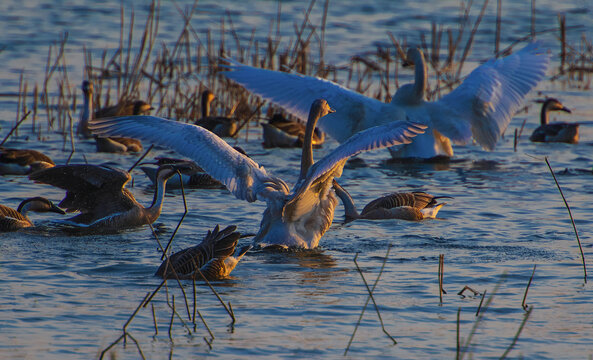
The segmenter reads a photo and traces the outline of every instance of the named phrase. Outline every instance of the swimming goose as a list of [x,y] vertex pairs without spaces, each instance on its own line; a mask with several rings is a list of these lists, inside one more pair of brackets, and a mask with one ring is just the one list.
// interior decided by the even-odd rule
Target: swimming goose
[[393,158],[429,158],[454,155],[451,144],[467,144],[473,137],[485,150],[492,150],[500,136],[506,128],[515,112],[519,110],[525,96],[545,75],[550,56],[546,51],[540,49],[538,43],[530,43],[521,50],[504,58],[492,59],[478,67],[454,90],[437,101],[426,102],[427,72],[425,59],[421,50],[412,48],[407,53],[407,61],[415,64],[415,82],[401,86],[394,95],[390,103],[384,103],[355,92],[333,82],[319,78],[290,73],[260,69],[227,59],[229,71],[223,72],[226,77],[243,86],[250,91],[302,120],[306,119],[308,107],[315,98],[323,97],[339,111],[322,119],[318,125],[321,129],[339,142],[343,142],[361,130],[395,121],[407,120],[426,125],[428,130],[409,144],[390,150]]
[[200,244],[180,251],[172,254],[160,266],[154,275],[166,278],[175,278],[175,274],[181,279],[202,279],[197,270],[199,270],[206,279],[210,281],[222,279],[228,277],[239,261],[243,256],[251,247],[250,245],[241,248],[234,257],[233,254],[237,245],[240,233],[235,231],[237,226],[229,226],[220,232],[218,224],[213,231],[209,231]]
[[223,116],[210,116],[211,104],[215,97],[215,95],[209,90],[204,90],[202,93],[202,117],[195,122],[195,124],[207,129],[211,131],[220,137],[237,137],[238,129],[237,119]]
[[16,211],[12,208],[0,204],[0,232],[15,231],[19,229],[34,226],[33,222],[26,215],[28,211],[41,212],[53,212],[61,214],[66,214],[63,210],[54,205],[52,202],[45,198],[41,197],[35,197],[26,199],[21,202]]
[[158,218],[161,212],[164,196],[166,181],[177,172],[173,166],[164,166],[160,168],[157,177],[157,183],[152,204],[146,208],[137,202],[132,193],[123,186],[132,178],[126,171],[102,165],[61,165],[33,173],[28,177],[36,182],[47,184],[58,187],[67,191],[64,199],[58,205],[70,212],[78,211],[81,213],[64,221],[81,228],[106,231],[116,231],[152,223]]
[[348,158],[361,152],[410,142],[413,137],[422,132],[425,126],[406,122],[395,122],[382,126],[368,129],[354,136],[328,154],[318,162],[313,163],[311,139],[317,120],[333,111],[325,100],[317,99],[311,106],[302,153],[300,175],[292,193],[284,181],[267,173],[264,168],[248,157],[241,154],[216,135],[200,127],[151,116],[129,117],[114,119],[96,119],[90,125],[93,131],[104,136],[122,135],[137,137],[159,145],[168,147],[193,160],[214,178],[220,181],[238,198],[252,202],[256,200],[266,201],[267,207],[264,212],[259,231],[254,238],[254,245],[278,245],[284,247],[316,248],[321,237],[331,225],[337,200],[331,188],[332,178],[340,176],[345,163]]
[[[261,123],[263,130],[263,144],[264,148],[283,147],[296,147],[301,148],[303,144],[303,140],[305,132],[306,125],[298,121],[292,121],[277,113],[272,116],[268,121],[268,123]],[[325,134],[317,128],[314,130],[312,142],[314,147],[321,147],[325,139]]]
[[579,142],[579,123],[573,123],[559,122],[549,123],[549,111],[563,111],[571,114],[571,110],[564,106],[561,102],[554,98],[548,98],[543,103],[540,115],[541,126],[534,130],[529,139],[533,142],[563,142],[575,144]]
[[334,180],[333,185],[334,190],[344,205],[345,209],[345,222],[350,222],[357,219],[400,219],[404,220],[417,221],[429,218],[435,218],[440,208],[447,203],[437,203],[436,199],[444,197],[436,197],[427,193],[423,192],[393,193],[379,198],[372,201],[365,206],[359,214],[349,193],[344,189]]
[[52,167],[55,165],[51,158],[44,154],[38,151],[30,149],[17,149],[0,147],[0,175],[26,175],[38,170]]
[[[136,115],[144,114],[152,109],[150,105],[140,100],[129,102],[123,102],[117,105],[108,108],[104,108],[99,110],[93,114],[93,84],[85,80],[82,84],[82,88],[84,100],[83,107],[77,129],[77,134],[89,139],[92,135],[88,128],[88,123],[92,116],[98,117],[111,116]],[[118,153],[125,152],[141,152],[143,149],[141,142],[136,139],[122,137],[102,138],[95,136],[96,146],[98,152]]]

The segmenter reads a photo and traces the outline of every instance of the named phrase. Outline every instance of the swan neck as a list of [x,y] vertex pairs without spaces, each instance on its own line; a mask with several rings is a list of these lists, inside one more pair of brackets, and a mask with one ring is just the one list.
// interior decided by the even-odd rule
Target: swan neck
[[80,116],[79,125],[77,129],[77,133],[82,134],[86,136],[89,135],[88,124],[92,120],[93,112],[93,108],[92,93],[89,91],[84,91],[84,99],[82,111]]
[[212,100],[212,99],[208,93],[204,93],[203,97],[202,98],[202,118],[205,118],[210,116],[210,108]]
[[167,179],[159,177],[157,174],[157,179],[155,187],[156,187],[152,203],[150,207],[145,209],[145,213],[152,223],[159,217],[161,212],[163,203]]
[[315,108],[312,108],[309,114],[304,137],[303,142],[301,162],[301,169],[299,179],[301,180],[305,178],[309,169],[314,163],[313,155],[312,142],[313,133],[317,122],[320,118],[319,109]]
[[426,87],[427,87],[427,66],[425,62],[424,56],[422,52],[418,51],[416,59],[414,59],[415,67],[415,75],[414,92],[417,99],[424,100]]
[[547,106],[547,104],[543,105],[541,110],[540,117],[540,121],[541,125],[545,125],[548,124],[549,118],[549,114]]

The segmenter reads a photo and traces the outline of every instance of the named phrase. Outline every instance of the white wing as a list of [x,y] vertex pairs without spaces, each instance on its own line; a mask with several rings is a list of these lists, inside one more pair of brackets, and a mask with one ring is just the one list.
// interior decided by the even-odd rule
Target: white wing
[[487,150],[493,150],[500,135],[504,132],[512,117],[520,108],[526,95],[538,82],[544,78],[550,57],[547,51],[540,48],[538,43],[532,42],[519,51],[509,56],[498,59],[493,59],[476,68],[459,87],[436,102],[427,103],[433,126],[444,135],[455,139],[454,134],[449,134],[451,129],[459,127],[458,121],[463,121],[470,127],[474,139]]
[[323,98],[337,111],[320,119],[318,127],[340,142],[344,141],[354,134],[366,128],[377,125],[374,121],[381,117],[385,104],[377,100],[367,97],[328,80],[298,74],[274,71],[252,67],[229,59],[223,59],[231,64],[227,66],[231,71],[222,72],[225,76],[243,86],[248,90],[282,108],[306,123],[311,105],[316,99]]
[[300,194],[304,192],[318,179],[322,177],[329,172],[335,170],[336,165],[343,163],[350,157],[360,153],[366,151],[410,143],[416,135],[424,133],[425,125],[413,123],[406,121],[396,121],[385,125],[373,127],[360,132],[350,138],[309,168],[306,178],[295,186],[294,192],[292,199],[297,198]]
[[222,183],[238,198],[252,202],[256,200],[258,193],[266,187],[266,181],[275,183],[281,180],[268,176],[264,168],[260,166],[254,161],[235,150],[222,139],[202,127],[173,121],[153,116],[129,116],[116,118],[96,119],[91,122],[90,127],[94,134],[102,136],[120,136],[136,138],[173,149],[180,154],[192,159],[209,174]]

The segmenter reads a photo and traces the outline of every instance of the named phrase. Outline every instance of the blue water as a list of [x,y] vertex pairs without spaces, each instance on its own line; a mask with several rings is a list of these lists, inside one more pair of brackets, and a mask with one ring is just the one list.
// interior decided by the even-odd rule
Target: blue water
[[[156,334],[150,306],[141,310],[127,327],[147,358],[342,358],[368,293],[352,260],[355,256],[369,284],[375,280],[390,243],[392,247],[375,294],[386,330],[398,341],[396,346],[382,331],[373,306],[369,305],[346,358],[454,358],[456,353],[457,313],[460,308],[460,336],[463,343],[469,336],[481,295],[457,296],[466,285],[489,296],[501,284],[473,337],[465,358],[499,358],[510,344],[526,313],[520,306],[534,265],[538,265],[526,301],[534,309],[509,357],[534,359],[587,358],[593,355],[593,322],[591,281],[584,283],[580,254],[566,208],[543,159],[547,155],[554,170],[592,167],[593,127],[582,125],[580,144],[531,144],[527,138],[539,121],[539,105],[532,100],[553,95],[574,111],[571,115],[558,115],[558,120],[585,121],[593,120],[593,100],[589,77],[582,81],[571,80],[543,81],[527,98],[528,112],[517,114],[494,152],[485,152],[475,145],[455,146],[455,162],[445,165],[393,164],[386,150],[364,155],[364,166],[347,165],[341,180],[360,206],[389,191],[423,190],[433,194],[450,196],[437,219],[414,223],[402,221],[358,221],[342,226],[343,212],[339,207],[334,223],[315,251],[285,254],[249,253],[227,280],[213,284],[223,300],[232,304],[237,320],[235,325],[205,284],[197,284],[198,308],[215,336],[210,348],[202,338],[211,338],[199,320],[190,335],[177,317],[168,335],[171,313],[164,288],[153,299],[158,326]],[[67,236],[42,226],[41,230],[1,234],[0,247],[0,359],[93,359],[122,334],[122,328],[144,296],[161,283],[152,275],[161,262],[154,237],[148,226],[114,235]],[[43,82],[48,49],[68,31],[66,54],[70,87],[79,94],[85,46],[97,60],[104,49],[112,51],[119,43],[120,1],[3,1],[0,5],[1,46],[0,93],[17,93],[21,72],[30,87]],[[458,1],[375,1],[362,4],[352,1],[330,1],[325,36],[325,62],[344,66],[352,55],[373,51],[377,45],[391,46],[387,30],[400,40],[417,43],[421,30],[428,36],[432,21],[457,30],[460,14]],[[265,204],[240,202],[224,190],[193,189],[186,192],[189,212],[173,242],[174,251],[195,244],[212,226],[236,224],[242,233],[256,233]],[[220,20],[225,18],[225,39],[232,49],[227,10],[237,31],[247,44],[254,28],[256,39],[265,40],[278,9],[275,1],[235,1],[199,1],[191,24],[202,43],[209,28],[214,39],[220,39]],[[582,35],[592,40],[590,1],[561,2],[537,1],[535,30],[555,29],[559,12],[566,13],[569,43],[578,47]],[[590,174],[557,175],[575,219],[587,261],[593,258],[590,212],[593,189]],[[251,128],[248,140],[243,136],[236,142],[259,163],[291,184],[297,180],[300,157],[298,149],[263,150],[260,130]],[[39,149],[59,163],[66,163],[70,147],[55,130],[47,130],[44,109],[40,109],[43,140],[32,134],[29,120],[6,145]],[[7,176],[0,179],[1,203],[15,207],[23,198],[40,194],[59,202],[64,191],[30,182],[26,177]],[[531,26],[530,1],[518,3],[503,2],[502,47],[529,33]],[[464,70],[468,72],[494,52],[496,2],[489,4]],[[180,190],[168,191],[161,217],[155,225],[161,241],[168,241],[184,211]],[[172,2],[161,3],[158,47],[175,43],[184,22]],[[94,153],[94,143],[77,140],[73,162],[112,162],[128,169],[137,156]],[[308,3],[292,1],[282,3],[281,41],[290,41]],[[3,139],[16,120],[17,97],[0,97],[0,134]],[[150,182],[141,171],[135,170],[133,193],[143,205],[152,201]],[[140,354],[131,339],[115,345],[107,355],[119,359],[136,359]],[[133,6],[137,28],[142,29],[148,8],[145,3],[124,1],[126,26]],[[557,32],[543,32],[537,37],[553,50],[550,78],[559,64]],[[187,322],[183,295],[174,281],[167,288],[181,317]],[[444,254],[444,304],[439,304],[437,271],[439,254]],[[511,134],[527,119],[516,153]],[[323,3],[317,3],[310,23],[320,26]],[[319,158],[337,145],[331,140],[314,155]],[[51,216],[33,214],[35,223],[46,226]],[[399,83],[411,81],[412,72],[401,69]],[[183,283],[192,312],[192,283]],[[481,3],[472,7],[471,18],[475,19]],[[179,3],[181,9],[191,6],[191,2]],[[54,97],[56,83],[49,85]],[[153,155],[170,153],[157,149]]]

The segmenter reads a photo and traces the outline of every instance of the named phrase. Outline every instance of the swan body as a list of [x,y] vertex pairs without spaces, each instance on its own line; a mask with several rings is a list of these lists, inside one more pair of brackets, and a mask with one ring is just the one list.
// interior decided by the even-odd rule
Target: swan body
[[195,122],[195,124],[213,132],[220,137],[236,137],[238,133],[238,125],[236,119],[222,116],[214,116],[210,115],[211,103],[214,100],[215,96],[210,90],[204,90],[202,94],[202,117]]
[[65,212],[47,199],[42,197],[34,197],[32,198],[26,199],[21,202],[16,210],[12,208],[0,204],[0,232],[4,232],[15,231],[20,229],[34,226],[33,222],[26,216],[29,211],[40,212],[53,212],[61,214],[65,214]]
[[33,181],[47,184],[67,190],[66,197],[58,204],[69,212],[80,211],[78,215],[66,220],[67,223],[78,227],[99,230],[116,231],[152,223],[159,217],[164,199],[164,192],[167,179],[176,174],[176,169],[172,166],[164,166],[159,169],[157,184],[152,204],[146,208],[137,202],[132,193],[123,186],[132,178],[126,171],[106,166],[85,165],[61,165],[33,173],[28,177]]
[[342,169],[347,159],[361,152],[410,142],[414,136],[423,132],[424,126],[406,122],[395,122],[382,126],[369,129],[354,136],[317,162],[313,164],[311,139],[317,120],[333,111],[325,100],[317,99],[311,106],[302,153],[300,174],[297,182],[291,193],[286,181],[267,173],[264,168],[248,157],[237,151],[216,135],[198,126],[180,123],[152,116],[128,117],[113,119],[96,119],[91,124],[92,131],[104,136],[133,136],[159,145],[168,147],[193,160],[208,173],[226,186],[228,190],[238,198],[252,202],[256,200],[265,201],[267,206],[260,224],[260,228],[253,241],[257,245],[278,245],[286,247],[316,248],[320,239],[331,224],[337,200],[331,188],[333,178],[341,176]]
[[181,279],[202,279],[199,272],[209,281],[223,279],[229,276],[232,271],[243,256],[251,247],[251,244],[240,249],[237,254],[233,256],[241,233],[235,231],[237,226],[230,226],[220,231],[218,225],[211,231],[209,231],[200,244],[184,249],[169,256],[160,266],[154,275],[166,278],[175,278],[176,274]]
[[52,167],[55,165],[51,158],[44,154],[38,151],[30,149],[16,149],[0,147],[0,175],[26,175],[38,170]]
[[500,136],[506,128],[515,112],[519,110],[525,96],[545,75],[550,56],[534,42],[529,44],[521,50],[504,58],[492,59],[478,67],[454,90],[437,101],[429,102],[424,100],[427,83],[426,61],[420,49],[410,49],[407,55],[409,62],[415,63],[415,82],[401,86],[394,95],[390,103],[384,103],[355,92],[333,82],[319,78],[256,68],[227,59],[229,71],[222,73],[228,78],[243,86],[248,90],[282,108],[289,113],[301,119],[306,119],[309,104],[316,98],[324,98],[339,111],[322,118],[318,124],[321,129],[339,142],[343,142],[361,130],[395,121],[408,120],[428,127],[425,133],[416,137],[412,143],[389,150],[394,158],[417,158],[426,159],[441,155],[453,156],[452,144],[467,144],[473,137],[485,150],[492,150]]
[[[283,147],[285,148],[294,147],[302,148],[306,125],[299,121],[293,121],[286,119],[280,114],[275,114],[269,119],[268,123],[262,123],[263,133],[262,135],[264,148]],[[316,128],[313,134],[312,143],[314,147],[321,147],[325,139],[325,133]]]
[[439,210],[445,203],[437,203],[436,199],[441,198],[422,192],[396,193],[392,193],[369,202],[363,209],[361,213],[358,212],[349,193],[344,189],[334,180],[333,185],[336,194],[343,202],[345,210],[346,223],[358,219],[372,219],[376,220],[383,219],[399,219],[413,221],[417,221],[429,218],[435,218]]
[[540,117],[540,121],[541,125],[536,129],[534,131],[530,137],[531,142],[562,142],[576,144],[579,140],[579,123],[573,123],[559,122],[549,123],[549,111],[563,111],[571,114],[571,110],[566,107],[559,101],[553,98],[549,98],[543,102]]

